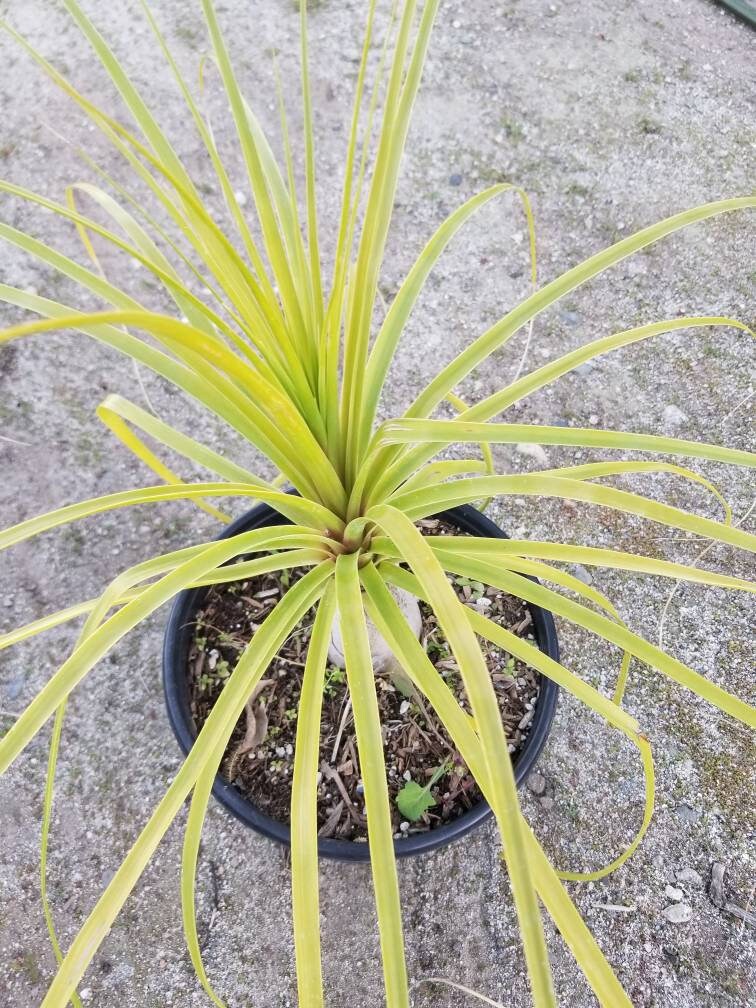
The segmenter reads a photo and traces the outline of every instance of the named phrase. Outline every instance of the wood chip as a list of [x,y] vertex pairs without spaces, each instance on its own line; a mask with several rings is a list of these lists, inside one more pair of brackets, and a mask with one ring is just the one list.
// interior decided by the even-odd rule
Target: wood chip
[[347,721],[351,711],[351,697],[349,697],[346,702],[337,733],[332,753],[331,760],[332,763],[336,761],[341,740]]
[[736,904],[728,902],[724,906],[724,910],[739,919],[753,927],[756,927],[756,914],[748,911]]
[[318,831],[318,835],[324,837],[332,837],[341,819],[344,808],[344,801],[341,800],[328,817],[326,821]]
[[324,760],[320,763],[320,769],[324,776],[335,783],[339,791],[347,806],[351,807],[352,803],[339,772],[333,768]]
[[264,702],[255,703],[256,699],[262,690],[272,684],[272,680],[261,680],[256,686],[245,707],[247,721],[244,739],[231,756],[228,767],[228,776],[232,781],[235,776],[236,767],[239,759],[261,744],[266,738],[268,726],[268,716]]
[[522,634],[532,623],[532,619],[529,609],[521,622],[512,628],[512,633],[518,636]]
[[522,730],[529,726],[534,716],[534,710],[528,710],[519,722],[517,728]]
[[194,678],[198,680],[202,674],[206,657],[206,653],[203,649],[198,654],[195,660],[193,671]]

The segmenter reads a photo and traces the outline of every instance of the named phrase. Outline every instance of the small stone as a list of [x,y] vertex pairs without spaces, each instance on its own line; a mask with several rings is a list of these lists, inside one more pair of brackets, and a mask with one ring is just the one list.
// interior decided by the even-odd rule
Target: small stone
[[536,796],[540,796],[544,795],[546,788],[546,781],[542,774],[535,772],[528,777],[527,782],[528,789]]
[[701,812],[693,808],[686,804],[680,804],[675,810],[678,817],[684,821],[692,824],[697,822],[701,817]]
[[407,781],[411,780],[411,774],[409,770],[405,771],[402,776],[405,781]]
[[599,422],[599,416],[595,414],[591,414],[589,417],[589,423],[594,426],[598,424]]
[[724,885],[725,865],[721,863],[713,863],[711,870],[711,878],[709,890],[709,895],[711,900],[714,905],[720,908],[724,906],[725,899],[724,894]]
[[277,747],[276,746],[275,752],[276,756],[281,757],[285,756],[286,752],[285,747],[281,746]]
[[364,785],[362,781],[363,780],[359,780],[357,784],[355,789],[357,794],[359,795],[363,795],[364,793]]
[[26,678],[23,674],[19,674],[13,679],[8,684],[4,692],[8,700],[15,700],[21,694],[26,684]]
[[665,889],[665,895],[668,899],[678,903],[682,900],[684,895],[683,890],[675,887],[671,885],[667,885]]
[[453,173],[449,178],[449,183],[451,186],[458,187],[463,183],[462,175],[458,173]]
[[235,191],[234,194],[235,199],[239,207],[244,207],[247,203],[247,197],[245,193],[241,191]]
[[[573,326],[578,324],[581,320],[581,315],[576,311],[568,309],[563,309],[559,311],[559,318],[568,325]],[[584,367],[587,365],[582,365],[580,366]]]
[[593,578],[589,571],[582,565],[577,564],[569,566],[570,571],[576,579],[587,585],[593,584]]
[[85,988],[80,991],[80,996],[82,1000],[90,1000],[92,996],[92,992],[89,988]]
[[542,446],[538,444],[526,443],[520,443],[516,445],[516,452],[521,455],[528,457],[541,464],[548,465],[548,455]]
[[400,830],[403,832],[407,832],[409,829],[409,823],[408,821],[404,821],[400,823]]
[[675,924],[683,924],[689,922],[693,913],[691,907],[682,903],[677,903],[667,907],[663,910],[662,915],[668,922]]
[[679,408],[674,405],[670,404],[663,410],[662,417],[664,428],[671,429],[678,427],[687,422],[688,418]]
[[667,960],[676,968],[678,968],[680,963],[680,956],[677,950],[668,946],[662,946],[662,952]]
[[400,715],[405,715],[408,711],[410,707],[410,701],[406,699],[400,703],[399,711]]
[[697,886],[701,886],[703,881],[699,873],[692,868],[686,867],[675,872],[675,877],[678,883],[685,885]]
[[551,810],[554,806],[555,802],[553,798],[549,796],[544,796],[539,799],[539,803],[542,808],[547,811]]

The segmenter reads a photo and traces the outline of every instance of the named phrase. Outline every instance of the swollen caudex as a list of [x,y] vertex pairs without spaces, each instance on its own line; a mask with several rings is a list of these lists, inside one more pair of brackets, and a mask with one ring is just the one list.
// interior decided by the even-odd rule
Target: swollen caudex
[[[374,672],[394,674],[398,664],[391,649],[370,618],[366,616],[367,633]],[[403,616],[416,638],[420,639],[422,628],[422,617],[418,599],[406,590],[398,587],[389,588]],[[340,620],[337,614],[334,620],[328,652],[328,662],[342,669],[346,668]]]

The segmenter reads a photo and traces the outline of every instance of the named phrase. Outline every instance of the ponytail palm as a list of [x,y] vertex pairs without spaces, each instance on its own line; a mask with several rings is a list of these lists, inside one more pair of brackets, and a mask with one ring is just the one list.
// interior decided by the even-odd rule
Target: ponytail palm
[[[753,552],[756,537],[734,526],[727,502],[723,521],[709,519],[607,483],[618,474],[664,471],[701,484],[721,503],[718,489],[679,461],[690,458],[753,468],[756,454],[717,445],[615,431],[508,423],[505,414],[515,404],[600,354],[681,329],[729,327],[753,335],[740,321],[718,316],[673,318],[606,335],[542,366],[468,407],[454,392],[464,379],[560,298],[654,242],[714,215],[756,207],[754,196],[721,200],[682,212],[625,238],[541,287],[536,284],[534,222],[527,196],[515,186],[497,184],[468,200],[435,230],[375,330],[376,303],[399,168],[439,0],[394,2],[375,78],[369,81],[368,62],[377,34],[375,0],[370,0],[344,164],[341,210],[330,271],[320,249],[305,7],[301,7],[304,188],[300,198],[285,115],[282,167],[240,88],[212,0],[201,0],[217,72],[231,109],[254,213],[249,221],[215,143],[214,135],[145,3],[145,15],[186,103],[186,114],[215,172],[234,230],[222,229],[153,113],[76,0],[62,0],[118,89],[133,122],[125,127],[80,93],[27,41],[5,27],[99,129],[154,201],[154,210],[90,161],[103,184],[72,185],[60,203],[3,181],[0,191],[59,215],[76,227],[90,260],[88,266],[2,222],[0,238],[71,279],[102,306],[89,312],[4,284],[0,299],[35,316],[0,332],[0,344],[61,329],[74,329],[130,357],[181,390],[234,429],[278,469],[278,478],[266,480],[118,395],[108,395],[97,411],[102,421],[163,483],[76,503],[0,532],[0,550],[66,523],[131,505],[183,499],[228,522],[221,505],[247,508],[257,500],[271,505],[291,522],[168,553],[119,573],[101,594],[0,636],[1,649],[69,620],[84,619],[74,650],[0,742],[0,772],[8,767],[51,717],[55,718],[44,810],[42,885],[59,737],[68,697],[116,642],[181,590],[277,571],[308,567],[248,643],[190,753],[68,950],[60,949],[46,901],[46,919],[60,967],[42,1004],[50,1008],[78,1002],[76,987],[146,865],[187,798],[191,798],[181,869],[183,921],[189,952],[201,983],[214,1003],[223,1005],[204,970],[194,916],[194,884],[201,833],[212,784],[235,725],[271,660],[307,611],[316,609],[300,702],[291,807],[293,919],[300,1005],[316,1008],[324,1003],[319,948],[316,775],[324,668],[334,619],[340,621],[366,801],[372,870],[388,1006],[402,1008],[409,1000],[388,793],[367,619],[376,624],[412,683],[435,710],[494,811],[521,929],[533,1002],[540,1007],[555,1003],[541,913],[550,915],[603,1006],[631,1004],[560,880],[599,877],[621,864],[640,843],[653,811],[653,760],[642,726],[620,706],[631,656],[753,728],[755,709],[627,628],[610,599],[562,569],[574,562],[752,593],[754,584],[725,574],[616,550],[565,543],[420,535],[416,521],[457,505],[511,494],[590,503]],[[520,811],[504,728],[478,639],[487,638],[573,694],[635,744],[645,780],[645,809],[634,841],[608,868],[586,876],[554,870]],[[510,192],[524,207],[530,235],[532,292],[439,372],[399,417],[377,424],[389,367],[424,284],[446,247],[479,209]],[[621,648],[625,656],[612,700],[525,641],[460,603],[448,575],[464,575],[537,604]],[[400,612],[389,586],[403,587],[432,607],[458,664],[472,713],[466,713],[434,668]],[[517,442],[572,446],[633,455],[515,476],[495,473],[490,446]],[[169,296],[174,308],[162,313],[105,278],[94,245],[104,242],[142,264]],[[174,471],[177,457],[208,472],[208,481],[186,482]],[[484,460],[436,458],[453,445],[481,447]],[[98,204],[105,225],[78,208],[82,195]],[[458,410],[453,421],[433,416],[444,401]],[[156,215],[171,221],[173,234],[157,223]]]

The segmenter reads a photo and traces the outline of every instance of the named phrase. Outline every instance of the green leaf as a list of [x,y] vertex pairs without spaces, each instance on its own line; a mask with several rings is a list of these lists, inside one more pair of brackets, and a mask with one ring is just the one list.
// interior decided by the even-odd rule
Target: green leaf
[[522,325],[584,283],[642,249],[683,228],[719,214],[756,206],[756,197],[750,196],[716,201],[689,209],[651,225],[592,256],[547,284],[518,305],[455,358],[427,387],[411,407],[406,415],[417,417],[428,416],[453,388],[477,366],[511,337]]
[[756,551],[756,536],[729,525],[714,521],[665,504],[658,503],[644,496],[596,484],[533,473],[524,476],[488,477],[473,477],[406,494],[400,494],[390,503],[415,520],[485,496],[501,494],[550,497],[580,501],[643,517],[669,527],[681,529],[752,552]]
[[542,924],[525,844],[524,829],[509,752],[493,685],[475,634],[464,616],[465,610],[431,548],[406,515],[386,504],[372,509],[370,517],[391,536],[423,588],[458,662],[483,749],[485,777],[491,784],[491,803],[501,833],[514,901],[518,915],[534,1002],[543,1007],[556,1004]]
[[[418,689],[425,694],[441,719],[492,807],[493,802],[483,748],[471,719],[437,673],[419,642],[415,639],[382,578],[404,587],[420,598],[428,599],[417,579],[403,568],[382,565],[380,572],[369,564],[360,573],[367,591],[368,607],[371,616]],[[630,1003],[615,975],[566,892],[561,885],[554,870],[527,826],[523,821],[530,865],[539,895],[603,1006],[630,1008]],[[570,690],[633,740],[638,735],[639,726],[631,716],[535,647],[511,634],[515,642],[526,649],[521,656],[527,662],[529,648],[534,666]],[[646,783],[653,788],[652,774]]]
[[396,803],[399,810],[405,818],[413,822],[419,820],[426,811],[437,803],[430,793],[428,786],[422,787],[413,780],[408,780],[396,796]]
[[299,1008],[323,1008],[323,991],[319,926],[317,783],[323,685],[328,650],[335,612],[335,596],[329,583],[317,612],[307,655],[298,714],[292,786],[291,813],[292,910],[299,1002]]
[[407,975],[404,954],[401,908],[392,830],[381,724],[358,571],[358,554],[339,555],[336,565],[336,595],[344,645],[347,680],[352,701],[358,753],[364,782],[371,864],[382,956],[387,1008],[408,1008]]
[[678,683],[750,727],[756,727],[756,709],[728,692],[649,642],[618,624],[557,593],[514,572],[508,572],[493,564],[463,559],[450,551],[444,554],[443,565],[446,570],[480,577],[488,583],[565,618],[578,625],[617,645]]

